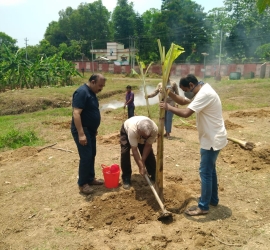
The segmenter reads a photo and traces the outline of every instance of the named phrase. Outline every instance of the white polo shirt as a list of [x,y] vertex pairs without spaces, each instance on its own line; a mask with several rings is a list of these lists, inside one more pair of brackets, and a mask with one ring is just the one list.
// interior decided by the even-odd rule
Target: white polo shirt
[[[129,142],[132,147],[137,147],[139,142],[139,144],[143,144],[146,142],[150,144],[152,144],[154,143],[158,133],[158,128],[157,126],[152,120],[145,116],[133,116],[125,121],[124,124],[124,128],[128,136],[128,138]],[[152,130],[150,135],[148,139],[146,140],[139,135],[138,134],[138,124],[143,120],[150,120],[153,125],[153,130]]]
[[227,145],[227,134],[222,114],[222,107],[220,99],[218,95],[212,87],[207,83],[205,83],[196,95],[194,99],[187,107],[195,112],[196,112],[196,123],[199,135],[200,147],[203,149],[210,150],[212,146],[214,150],[219,150]]

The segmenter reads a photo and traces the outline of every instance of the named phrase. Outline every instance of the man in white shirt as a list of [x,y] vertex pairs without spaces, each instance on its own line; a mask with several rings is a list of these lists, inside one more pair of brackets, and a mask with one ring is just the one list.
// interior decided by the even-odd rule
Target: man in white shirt
[[[161,102],[160,107],[171,111],[178,116],[186,118],[190,116],[195,112],[196,114],[196,123],[199,135],[201,160],[199,169],[201,180],[201,196],[199,199],[198,206],[192,207],[186,210],[185,213],[191,216],[207,214],[209,210],[209,204],[214,206],[218,205],[219,200],[218,195],[218,186],[216,170],[216,160],[221,149],[227,145],[227,134],[222,114],[222,107],[220,99],[218,95],[212,87],[207,83],[199,83],[197,79],[194,75],[190,74],[186,77],[180,79],[180,88],[185,92],[189,94],[189,99],[191,94],[194,98],[187,108],[183,109],[179,109],[171,106],[167,103]],[[171,96],[169,88],[167,93]]]
[[152,120],[147,117],[143,116],[133,116],[125,121],[121,128],[120,133],[121,157],[121,163],[123,186],[125,189],[129,189],[131,184],[131,176],[132,172],[130,156],[130,148],[138,166],[140,174],[143,176],[147,173],[149,174],[151,180],[155,181],[156,164],[156,160],[153,152],[152,145],[155,141],[158,133],[158,127]]

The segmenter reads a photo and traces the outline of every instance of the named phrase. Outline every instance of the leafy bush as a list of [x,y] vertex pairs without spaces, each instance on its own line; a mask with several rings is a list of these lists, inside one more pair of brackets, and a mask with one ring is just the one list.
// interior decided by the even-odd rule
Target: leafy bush
[[0,149],[3,148],[10,148],[15,149],[24,146],[28,146],[33,145],[36,141],[40,140],[38,138],[33,131],[30,131],[22,132],[18,130],[12,129],[6,135],[0,136]]

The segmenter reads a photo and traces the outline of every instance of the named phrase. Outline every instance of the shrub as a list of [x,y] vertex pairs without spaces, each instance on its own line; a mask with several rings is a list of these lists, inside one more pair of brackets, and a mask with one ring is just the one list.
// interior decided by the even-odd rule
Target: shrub
[[10,148],[15,149],[24,146],[28,146],[33,145],[36,141],[40,140],[38,138],[33,131],[30,131],[22,132],[18,130],[12,129],[7,134],[0,137],[0,149],[3,148]]

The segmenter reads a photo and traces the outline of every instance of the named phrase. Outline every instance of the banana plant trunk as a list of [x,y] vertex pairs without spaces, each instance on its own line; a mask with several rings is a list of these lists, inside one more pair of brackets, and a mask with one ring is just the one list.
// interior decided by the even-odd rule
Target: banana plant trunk
[[[162,47],[161,44],[160,40],[158,38],[158,45],[160,54],[162,69],[162,90],[160,94],[160,99],[165,102],[166,102],[167,96],[167,92],[166,88],[168,81],[172,64],[175,59],[182,53],[184,52],[184,49],[180,46],[173,43],[172,43],[170,48],[166,55],[165,54],[165,47]],[[164,130],[165,114],[165,110],[160,108],[159,113],[158,135],[157,144],[157,158],[156,175],[156,179],[155,188],[161,200],[164,201],[163,192],[163,162],[164,156],[163,158],[164,148]]]
[[164,201],[163,192],[163,162],[164,142],[163,144],[164,138],[164,127],[165,115],[165,111],[164,109],[160,109],[159,112],[159,119],[158,130],[157,149],[157,160],[156,177],[155,188],[162,202]]

